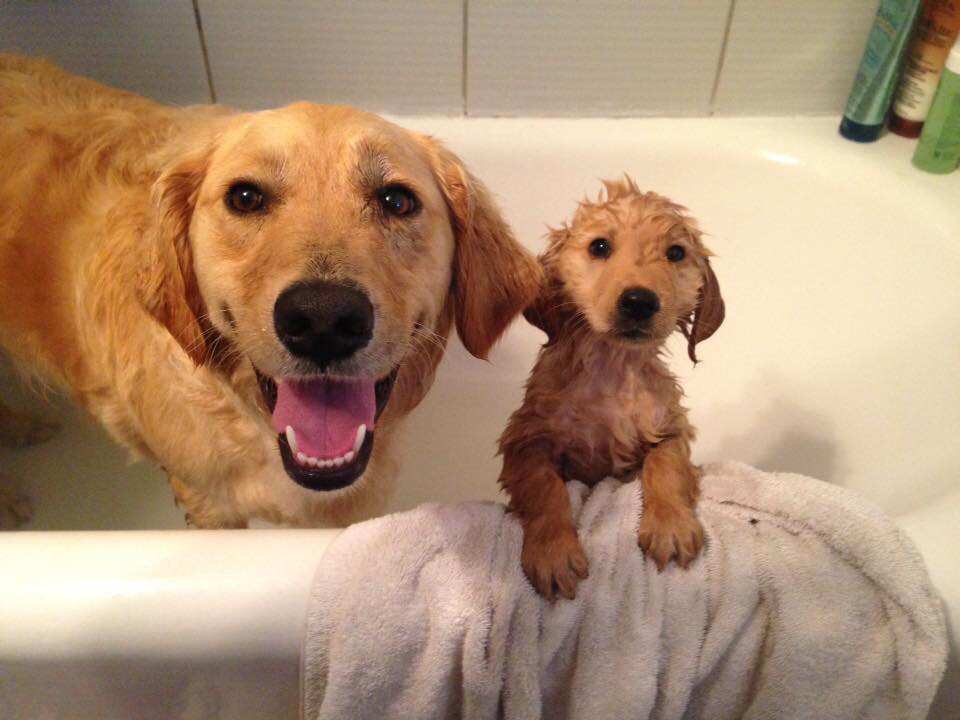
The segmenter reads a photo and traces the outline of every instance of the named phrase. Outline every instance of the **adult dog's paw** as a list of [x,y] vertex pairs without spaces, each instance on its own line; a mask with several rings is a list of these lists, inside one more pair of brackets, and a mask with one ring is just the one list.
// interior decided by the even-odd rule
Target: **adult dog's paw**
[[21,413],[6,410],[0,414],[0,444],[9,447],[26,447],[42,443],[50,439],[58,432],[60,425],[53,421],[43,420]]
[[33,514],[33,504],[31,498],[20,490],[9,476],[0,476],[0,530],[13,530],[23,526],[30,520]]

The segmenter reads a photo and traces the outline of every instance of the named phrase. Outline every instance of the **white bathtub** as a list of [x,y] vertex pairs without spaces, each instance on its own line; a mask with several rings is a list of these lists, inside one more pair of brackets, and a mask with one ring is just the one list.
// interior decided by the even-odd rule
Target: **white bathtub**
[[[895,515],[919,546],[947,603],[954,640],[954,656],[931,718],[960,717],[960,670],[956,661],[960,620],[960,258],[960,174],[930,177],[909,165],[912,143],[892,136],[865,147],[838,138],[835,118],[768,119],[508,120],[404,118],[402,124],[443,137],[494,190],[519,237],[536,251],[546,227],[568,217],[578,199],[599,189],[598,178],[629,172],[643,188],[655,189],[690,207],[706,231],[727,306],[727,321],[698,351],[703,362],[693,371],[678,342],[673,365],[682,376],[699,436],[697,459],[736,458],[766,469],[802,472],[852,488]],[[125,455],[77,413],[57,404],[53,409],[66,423],[59,437],[38,448],[2,451],[3,470],[22,479],[37,503],[31,531],[0,535],[0,718],[268,718],[296,716],[299,642],[307,586],[317,559],[336,531],[174,532],[183,525],[157,468],[125,465]],[[519,397],[540,336],[520,322],[485,365],[453,344],[434,388],[409,425],[409,451],[392,505],[397,510],[428,500],[497,498],[494,441]]]

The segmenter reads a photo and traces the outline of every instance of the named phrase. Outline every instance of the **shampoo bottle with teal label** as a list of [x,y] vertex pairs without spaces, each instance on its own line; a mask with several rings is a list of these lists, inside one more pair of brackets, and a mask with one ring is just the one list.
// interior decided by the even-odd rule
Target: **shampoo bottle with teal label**
[[920,0],[881,0],[840,126],[840,133],[846,138],[860,142],[872,142],[878,138],[884,126],[910,35],[918,14]]

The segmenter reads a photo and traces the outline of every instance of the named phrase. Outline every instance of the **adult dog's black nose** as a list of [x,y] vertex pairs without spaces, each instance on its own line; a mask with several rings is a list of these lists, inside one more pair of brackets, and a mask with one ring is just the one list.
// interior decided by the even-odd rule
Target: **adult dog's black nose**
[[291,285],[278,296],[274,309],[274,325],[278,337],[293,355],[310,360],[321,366],[349,357],[368,343],[372,336],[374,321],[373,306],[365,293],[351,286],[318,280]]
[[659,298],[654,292],[645,288],[635,287],[624,290],[618,300],[617,309],[618,313],[622,319],[636,322],[649,320],[660,308]]

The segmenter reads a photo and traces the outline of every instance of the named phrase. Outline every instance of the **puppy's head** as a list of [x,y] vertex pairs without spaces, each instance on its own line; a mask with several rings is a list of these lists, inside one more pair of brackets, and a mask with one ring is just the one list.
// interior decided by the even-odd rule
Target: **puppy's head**
[[696,363],[695,345],[714,333],[724,318],[724,303],[708,259],[711,254],[701,241],[701,233],[684,208],[653,192],[641,193],[631,179],[616,182],[604,181],[605,189],[596,202],[585,201],[579,205],[572,222],[550,233],[548,248],[542,259],[547,275],[548,289],[526,315],[550,335],[558,334],[567,322],[585,321],[594,332],[619,343],[635,345],[659,345],[678,327],[688,339],[688,353]]
[[373,450],[375,428],[383,413],[395,418],[415,406],[429,386],[454,319],[466,348],[481,358],[540,287],[541,271],[533,259],[517,244],[481,184],[469,175],[458,159],[435,142],[402,129],[378,117],[348,108],[298,104],[283,109],[228,118],[211,137],[175,157],[156,184],[155,195],[160,214],[155,241],[155,260],[144,288],[144,303],[198,363],[249,360],[257,372],[285,468],[294,481],[313,489],[337,489],[361,476]]

